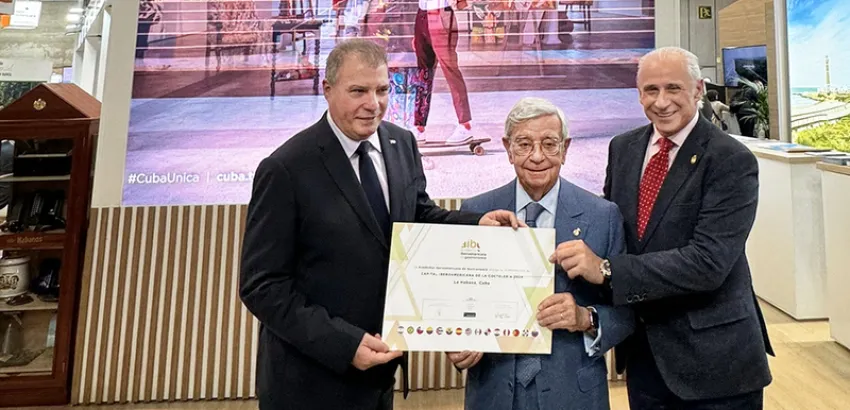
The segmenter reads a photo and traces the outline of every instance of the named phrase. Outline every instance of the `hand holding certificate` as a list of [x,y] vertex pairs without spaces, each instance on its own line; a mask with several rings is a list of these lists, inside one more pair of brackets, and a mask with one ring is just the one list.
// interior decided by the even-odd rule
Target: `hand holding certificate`
[[555,247],[555,230],[522,228],[517,230],[502,227],[412,224],[396,223],[394,227],[382,333],[391,350],[428,351],[470,351],[501,353],[551,353],[551,331],[537,323],[538,304],[554,293],[554,266],[548,259]]

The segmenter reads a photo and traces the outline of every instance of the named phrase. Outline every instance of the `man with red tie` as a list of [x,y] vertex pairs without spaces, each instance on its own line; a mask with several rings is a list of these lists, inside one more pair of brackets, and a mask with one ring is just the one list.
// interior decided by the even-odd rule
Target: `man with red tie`
[[758,194],[758,164],[749,149],[698,114],[698,105],[704,90],[697,57],[684,49],[672,47],[654,50],[640,60],[637,79],[640,101],[651,124],[617,136],[610,143],[604,196],[618,205],[624,217],[627,254],[602,260],[579,240],[559,245],[553,257],[572,278],[580,276],[591,283],[606,284],[612,292],[614,305],[632,305],[638,319],[633,334],[616,348],[618,372],[626,368],[630,409],[762,409],[764,388],[771,380],[766,353],[773,354],[753,288],[744,247],[756,214]]

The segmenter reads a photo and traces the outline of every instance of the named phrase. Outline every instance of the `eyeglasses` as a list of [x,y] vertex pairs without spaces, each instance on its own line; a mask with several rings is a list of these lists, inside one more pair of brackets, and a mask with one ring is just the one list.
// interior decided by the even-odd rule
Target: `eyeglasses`
[[515,155],[524,156],[531,154],[535,150],[535,146],[539,144],[541,146],[542,152],[546,155],[556,155],[560,154],[562,145],[558,139],[552,138],[546,138],[540,142],[536,142],[526,138],[511,139],[511,149]]

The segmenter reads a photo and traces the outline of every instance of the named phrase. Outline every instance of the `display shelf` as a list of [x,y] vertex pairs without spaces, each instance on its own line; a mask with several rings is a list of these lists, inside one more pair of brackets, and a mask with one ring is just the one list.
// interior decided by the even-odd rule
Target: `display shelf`
[[27,365],[21,366],[0,367],[0,377],[5,377],[21,375],[27,375],[48,374],[52,373],[54,358],[52,349],[47,349]]
[[[31,283],[43,274],[51,275],[50,291],[60,293],[61,303],[46,303],[37,299],[25,305],[12,307],[0,301],[0,316],[16,316],[20,322],[21,341],[13,334],[10,350],[18,356],[1,357],[11,366],[0,368],[0,407],[16,408],[39,405],[63,405],[68,403],[72,369],[72,350],[79,293],[91,201],[92,167],[99,125],[100,102],[74,84],[41,84],[0,110],[0,140],[13,140],[16,148],[11,174],[6,169],[0,177],[0,184],[6,185],[9,199],[6,215],[10,223],[2,226],[7,232],[0,233],[0,249],[5,257],[29,257]],[[46,231],[40,229],[53,226],[65,228]],[[56,259],[58,263],[42,264],[49,259]]]
[[0,312],[14,312],[37,311],[54,311],[58,310],[58,302],[45,302],[39,299],[36,294],[29,293],[29,296],[33,298],[33,301],[25,305],[15,306],[8,305],[5,301],[0,302]]
[[40,182],[63,181],[69,181],[71,177],[70,175],[46,176],[15,176],[12,174],[7,174],[3,175],[0,175],[0,183],[21,182]]
[[66,234],[64,230],[57,230],[46,232],[26,232],[10,234],[0,234],[0,250],[39,250],[62,249],[66,238]]

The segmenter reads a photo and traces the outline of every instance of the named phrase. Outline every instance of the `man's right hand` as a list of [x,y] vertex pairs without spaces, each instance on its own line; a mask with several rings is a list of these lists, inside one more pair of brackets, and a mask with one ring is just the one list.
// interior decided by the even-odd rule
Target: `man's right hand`
[[366,370],[377,365],[384,364],[402,356],[403,351],[390,351],[388,346],[380,339],[380,335],[373,336],[367,333],[365,333],[358,347],[352,362],[353,366],[360,370]]
[[448,357],[457,368],[462,370],[470,368],[477,364],[483,356],[483,352],[476,352],[464,351],[462,352],[455,352],[447,353]]

